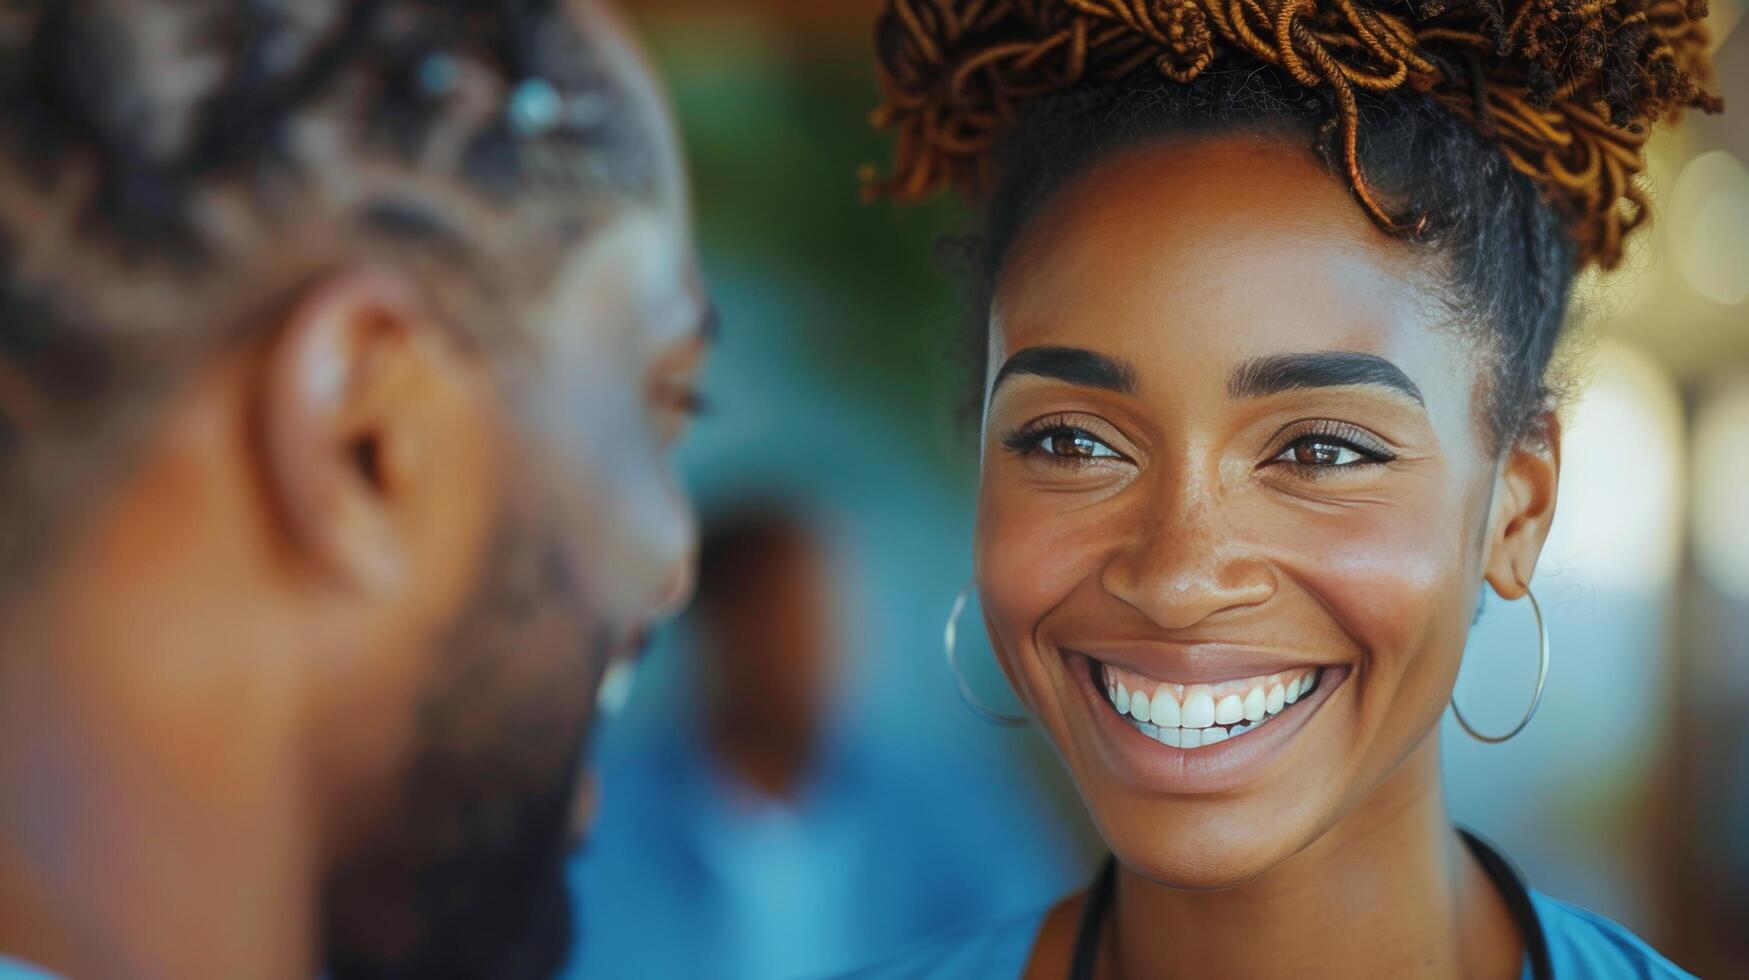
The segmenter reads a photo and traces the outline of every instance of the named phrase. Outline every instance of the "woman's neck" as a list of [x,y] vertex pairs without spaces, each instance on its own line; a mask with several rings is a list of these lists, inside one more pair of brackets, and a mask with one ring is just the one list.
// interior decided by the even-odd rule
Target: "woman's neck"
[[1163,887],[1120,868],[1112,908],[1102,937],[1099,976],[1113,980],[1138,977],[1415,976],[1517,977],[1523,959],[1522,942],[1503,900],[1455,832],[1446,810],[1440,778],[1437,730],[1369,798],[1306,849],[1253,882],[1220,891],[1188,891]]

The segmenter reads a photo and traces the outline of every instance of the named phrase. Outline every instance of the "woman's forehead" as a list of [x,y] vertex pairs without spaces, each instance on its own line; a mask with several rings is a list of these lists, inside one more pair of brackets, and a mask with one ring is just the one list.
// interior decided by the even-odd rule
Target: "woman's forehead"
[[1451,313],[1433,257],[1423,247],[1389,237],[1368,220],[1344,187],[1305,151],[1278,139],[1236,137],[1151,143],[1113,156],[1064,189],[1027,229],[1002,277],[992,309],[993,354],[1041,344],[1092,345],[1152,362],[1154,353],[1170,352],[1176,360],[1231,359],[1268,351],[1302,349],[1387,350],[1420,340],[1448,323]]

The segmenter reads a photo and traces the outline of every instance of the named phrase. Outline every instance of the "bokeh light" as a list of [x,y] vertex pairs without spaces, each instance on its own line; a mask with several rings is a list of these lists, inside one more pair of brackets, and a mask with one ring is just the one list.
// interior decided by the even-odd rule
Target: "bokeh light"
[[1600,590],[1651,594],[1669,585],[1680,558],[1683,413],[1678,392],[1664,369],[1640,350],[1620,341],[1602,340],[1591,362],[1587,387],[1577,403],[1564,413],[1563,470],[1557,516],[1543,559],[1551,569],[1578,573]]
[[1697,416],[1694,439],[1693,498],[1693,545],[1697,565],[1710,583],[1725,594],[1749,601],[1749,499],[1744,488],[1749,488],[1749,375],[1739,375],[1718,386],[1702,404]]
[[1709,300],[1724,305],[1736,305],[1749,298],[1749,170],[1730,151],[1719,149],[1699,154],[1684,167],[1671,192],[1667,209],[1669,245],[1676,267],[1690,287]]

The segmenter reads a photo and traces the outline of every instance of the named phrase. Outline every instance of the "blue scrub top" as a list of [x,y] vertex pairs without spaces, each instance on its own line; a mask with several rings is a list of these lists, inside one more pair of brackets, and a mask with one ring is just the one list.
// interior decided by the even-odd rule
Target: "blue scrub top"
[[[1566,980],[1695,980],[1692,975],[1680,969],[1620,925],[1592,912],[1529,890],[1530,903],[1546,940],[1553,977]],[[908,949],[887,962],[849,975],[845,980],[1011,980],[1021,976],[1048,908],[980,923]],[[1528,955],[1521,975],[1524,980],[1535,980]]]

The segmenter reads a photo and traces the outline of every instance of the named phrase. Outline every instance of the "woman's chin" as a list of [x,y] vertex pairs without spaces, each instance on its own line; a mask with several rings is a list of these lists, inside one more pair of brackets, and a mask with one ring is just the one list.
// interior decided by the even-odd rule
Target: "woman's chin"
[[1317,834],[1297,832],[1294,827],[1266,818],[1248,819],[1233,806],[1215,807],[1205,803],[1190,807],[1149,807],[1121,806],[1114,809],[1115,819],[1104,820],[1095,812],[1100,831],[1114,855],[1128,870],[1163,887],[1187,890],[1218,890],[1242,886],[1267,874],[1297,854]]

